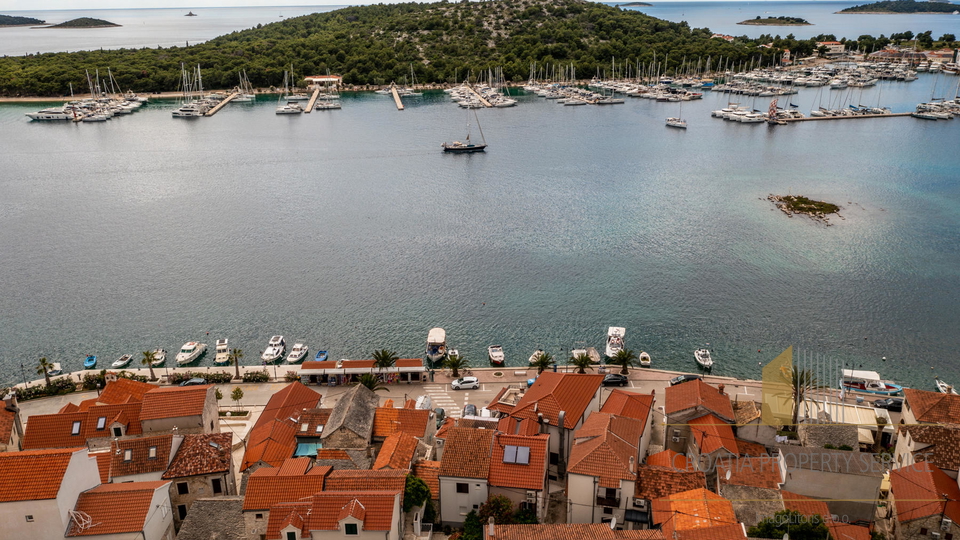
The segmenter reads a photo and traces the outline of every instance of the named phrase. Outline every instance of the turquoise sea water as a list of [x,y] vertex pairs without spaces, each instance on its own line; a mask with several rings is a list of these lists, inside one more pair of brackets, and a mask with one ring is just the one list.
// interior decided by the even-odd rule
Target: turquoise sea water
[[[99,124],[32,124],[22,115],[38,106],[1,105],[0,121],[0,382],[20,381],[19,363],[32,366],[40,355],[77,370],[86,354],[97,354],[105,364],[125,353],[163,347],[171,352],[187,340],[228,337],[253,365],[272,333],[330,351],[331,358],[361,358],[384,346],[406,357],[420,357],[429,327],[446,327],[450,345],[483,366],[488,344],[503,344],[509,364],[522,365],[537,347],[563,358],[578,341],[601,349],[607,326],[625,326],[627,347],[650,352],[655,367],[694,370],[693,350],[710,343],[719,375],[758,377],[757,361],[767,361],[790,345],[850,362],[918,387],[931,388],[934,373],[958,382],[960,270],[960,154],[956,150],[960,120],[928,122],[907,118],[812,122],[783,126],[741,125],[710,118],[709,111],[727,105],[727,94],[682,104],[688,131],[667,129],[662,119],[680,113],[678,105],[634,99],[613,107],[565,107],[528,95],[516,108],[478,111],[489,150],[479,155],[443,155],[439,143],[463,137],[467,115],[436,92],[410,102],[400,113],[386,96],[345,95],[343,109],[294,117],[274,115],[272,97],[252,105],[232,104],[211,119],[171,119],[172,102],[153,103],[134,115]],[[884,83],[847,100],[905,111],[930,97],[935,78],[926,74],[913,83]],[[841,204],[843,217],[828,227],[772,210],[769,193],[796,193]],[[830,90],[808,89],[789,99],[805,110],[829,100]],[[767,100],[744,103],[765,110]]]

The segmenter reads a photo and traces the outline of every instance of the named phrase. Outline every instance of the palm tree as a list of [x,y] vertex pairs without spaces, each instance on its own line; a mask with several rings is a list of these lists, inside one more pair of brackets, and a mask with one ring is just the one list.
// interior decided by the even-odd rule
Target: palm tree
[[40,357],[37,368],[35,373],[44,375],[46,386],[48,389],[51,385],[51,381],[50,378],[49,371],[54,366],[44,357]]
[[398,356],[396,352],[385,349],[376,350],[372,355],[375,363],[374,365],[381,371],[385,368],[393,367],[398,359]]
[[800,406],[803,402],[808,391],[823,387],[812,372],[813,371],[801,369],[794,365],[790,371],[785,369],[781,374],[791,388],[793,401],[792,425],[789,427],[793,431],[797,430]]
[[156,380],[153,368],[153,363],[155,360],[155,355],[153,351],[143,351],[142,353],[143,357],[141,361],[141,365],[145,365],[149,367],[150,377],[151,382]]
[[637,366],[636,362],[638,358],[634,351],[627,349],[621,349],[611,358],[611,364],[617,365],[621,367],[620,373],[627,376],[629,372],[628,368]]
[[592,369],[592,360],[586,353],[582,353],[570,358],[571,364],[578,369],[577,373],[581,374],[585,374],[587,369]]
[[239,367],[240,361],[244,356],[242,350],[235,348],[231,350],[229,357],[229,361],[235,365],[236,371],[236,379],[240,380],[241,378]]
[[460,369],[465,369],[469,367],[469,363],[462,355],[451,355],[446,360],[442,366],[452,370],[452,375],[455,379],[460,377],[459,372]]
[[552,365],[554,358],[551,354],[543,351],[539,351],[536,355],[533,362],[529,363],[531,367],[535,367],[538,371],[537,370],[538,375],[542,373]]
[[371,373],[365,373],[360,375],[359,380],[356,384],[367,388],[372,391],[389,390],[380,381],[377,376]]

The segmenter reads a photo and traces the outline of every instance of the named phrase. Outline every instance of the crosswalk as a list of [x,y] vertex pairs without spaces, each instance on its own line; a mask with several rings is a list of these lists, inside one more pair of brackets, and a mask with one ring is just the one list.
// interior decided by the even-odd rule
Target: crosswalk
[[464,403],[458,405],[456,401],[449,394],[446,387],[442,385],[425,385],[423,388],[425,393],[430,396],[434,408],[443,408],[447,417],[461,417],[463,404],[467,403],[470,392],[462,392]]

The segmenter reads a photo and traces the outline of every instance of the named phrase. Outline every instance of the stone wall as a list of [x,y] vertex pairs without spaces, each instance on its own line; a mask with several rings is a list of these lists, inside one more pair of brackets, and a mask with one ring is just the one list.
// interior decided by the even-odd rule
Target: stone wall
[[859,450],[858,427],[854,425],[827,423],[814,423],[808,422],[799,425],[798,436],[801,443],[804,447],[819,448],[824,448],[828,443],[837,448],[843,445],[849,445],[855,452]]

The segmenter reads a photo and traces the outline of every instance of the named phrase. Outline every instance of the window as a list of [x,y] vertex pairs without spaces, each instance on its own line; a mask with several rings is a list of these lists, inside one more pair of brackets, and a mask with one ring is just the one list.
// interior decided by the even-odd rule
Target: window
[[297,535],[295,531],[290,531],[286,532],[286,540],[298,540]]
[[132,449],[125,449],[123,453],[123,460],[124,462],[128,462],[132,461]]
[[123,436],[122,429],[122,428],[118,426],[113,428],[113,434],[116,438],[117,437]]
[[603,507],[603,513],[609,515],[613,513],[613,508],[611,507]]
[[612,499],[617,497],[617,489],[613,488],[605,488],[605,498],[610,498]]
[[263,515],[262,513],[259,513],[255,514],[255,520],[263,520]]
[[466,483],[457,483],[456,486],[456,492],[459,493],[469,493],[469,485]]
[[222,489],[222,484],[220,479],[219,478],[215,478],[211,481],[213,493],[216,494],[221,494],[223,490]]
[[920,531],[920,535],[927,535],[928,531],[926,528],[921,528]]
[[178,517],[181,521],[185,519],[187,515],[187,509],[186,505],[178,505],[177,507]]
[[309,424],[307,423],[302,423],[301,426],[300,431],[303,432],[307,432],[309,427]]
[[559,454],[555,452],[550,452],[550,464],[553,465],[558,465],[559,463]]
[[952,533],[948,533],[944,536],[945,540],[951,540],[953,539],[953,535]]
[[151,459],[156,459],[157,457],[157,447],[155,446],[150,446],[148,450],[148,458]]
[[26,515],[25,518],[27,522],[34,522],[34,516],[32,515]]
[[358,530],[358,525],[355,523],[344,523],[344,535],[358,535],[359,531]]
[[74,421],[72,424],[71,435],[79,435],[81,426],[81,422],[79,421]]
[[177,491],[179,495],[185,495],[189,493],[189,488],[187,483],[185,482],[180,482],[178,483],[177,484]]
[[99,417],[97,422],[96,429],[98,430],[102,430],[106,427],[105,426],[106,417]]
[[317,425],[315,431],[315,433],[319,434],[322,433],[324,425]]

